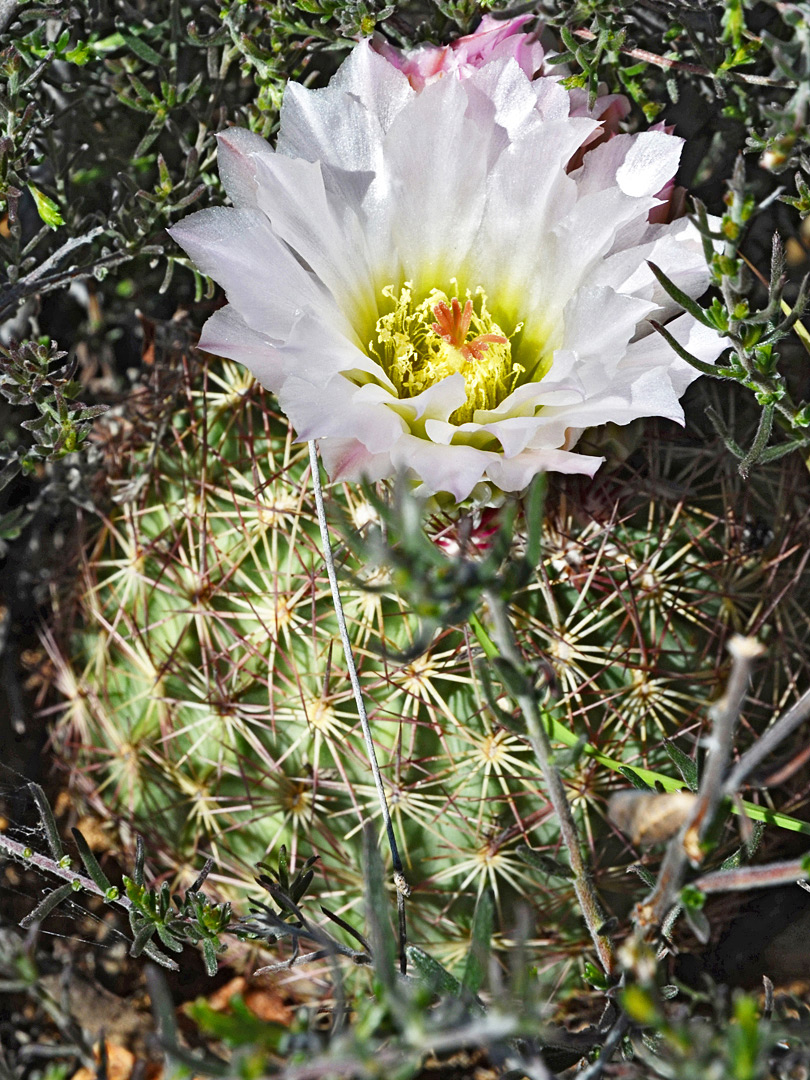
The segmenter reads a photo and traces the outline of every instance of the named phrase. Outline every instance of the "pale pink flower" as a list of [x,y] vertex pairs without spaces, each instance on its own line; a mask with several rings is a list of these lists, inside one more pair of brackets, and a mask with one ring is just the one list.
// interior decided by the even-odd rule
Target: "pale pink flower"
[[[491,60],[514,58],[529,78],[543,77],[559,79],[570,73],[565,65],[549,65],[545,63],[546,53],[539,39],[539,30],[523,33],[523,27],[537,19],[530,12],[505,21],[486,14],[474,32],[444,46],[425,44],[409,50],[402,50],[390,44],[378,33],[371,38],[372,48],[405,74],[413,88],[419,91],[437,79],[450,75],[463,79]],[[600,121],[600,125],[582,145],[569,163],[568,169],[580,166],[586,150],[620,133],[620,125],[632,109],[629,101],[623,94],[600,94],[591,106],[586,89],[575,88],[570,90],[570,116],[586,116]],[[650,211],[650,220],[663,223],[683,214],[684,189],[676,188],[673,176],[658,195],[662,204]],[[674,130],[658,123],[652,130]]]
[[[409,50],[402,50],[390,44],[378,33],[371,38],[372,48],[405,74],[413,88],[418,91],[440,78],[450,75],[463,79],[494,59],[514,59],[530,80],[539,77],[561,78],[569,73],[565,66],[545,64],[546,53],[539,39],[539,30],[523,33],[523,27],[536,20],[536,16],[527,13],[505,21],[485,14],[475,32],[444,46],[425,44]],[[630,103],[623,94],[600,94],[592,108],[588,104],[589,93],[581,88],[569,91],[571,101],[570,116],[589,116],[601,120],[601,127],[596,129],[584,145],[602,141],[619,132],[619,123],[630,112]]]
[[544,50],[536,34],[522,33],[522,28],[537,18],[531,14],[524,14],[508,20],[499,20],[490,15],[485,15],[474,33],[460,38],[445,46],[425,44],[409,50],[400,50],[376,33],[371,40],[372,48],[405,74],[414,90],[421,91],[427,85],[448,74],[463,78],[492,60],[513,58],[531,80],[543,72]]
[[653,331],[651,320],[664,321],[677,341],[703,361],[715,360],[724,343],[666,296],[646,263],[652,260],[689,296],[700,296],[709,282],[700,237],[687,218],[660,225],[647,220],[676,169],[682,141],[662,129],[595,142],[602,129],[598,120],[582,114],[556,78],[532,78],[514,56],[494,58],[461,78],[437,78],[417,93],[405,73],[361,42],[325,89],[286,88],[276,151],[251,132],[233,128],[220,137],[220,173],[234,206],[199,211],[171,231],[200,269],[224,286],[229,302],[204,325],[201,348],[244,362],[276,396],[302,439],[316,439],[331,477],[379,479],[403,470],[427,492],[486,498],[486,490],[521,491],[540,470],[592,475],[602,460],[574,452],[578,437],[589,426],[653,415],[684,421],[679,398],[697,374]]

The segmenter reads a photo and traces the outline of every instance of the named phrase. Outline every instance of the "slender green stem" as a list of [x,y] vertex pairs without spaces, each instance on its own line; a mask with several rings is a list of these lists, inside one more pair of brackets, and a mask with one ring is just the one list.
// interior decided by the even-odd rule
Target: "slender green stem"
[[324,558],[330,585],[342,645],[372,773],[374,780],[392,859],[398,911],[400,968],[402,973],[406,973],[406,923],[404,902],[410,892],[404,873],[387,801],[387,797],[376,754],[362,690],[353,656],[352,644],[349,635],[336,573],[323,496],[316,441],[312,440],[308,443],[317,515],[322,539]]
[[740,474],[744,479],[748,476],[751,466],[759,460],[769,441],[773,425],[774,409],[774,403],[768,403],[763,408],[756,434],[753,442],[747,453],[738,466]]
[[[610,937],[601,929],[606,921],[588,869],[583,858],[581,842],[560,774],[553,764],[551,746],[533,694],[528,692],[515,695],[515,700],[522,711],[526,724],[528,740],[535,754],[549,798],[559,820],[562,838],[568,852],[574,887],[584,918],[603,968],[608,975],[612,975],[615,965],[615,957]],[[513,630],[505,605],[500,596],[488,591],[487,598],[493,620],[495,641],[503,657],[520,670],[523,665],[514,640]]]

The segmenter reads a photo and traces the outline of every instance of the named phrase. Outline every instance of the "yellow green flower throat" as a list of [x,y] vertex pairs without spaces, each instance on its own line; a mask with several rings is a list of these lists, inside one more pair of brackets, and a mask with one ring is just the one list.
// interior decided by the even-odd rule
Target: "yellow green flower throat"
[[422,302],[414,303],[411,285],[407,281],[397,296],[393,285],[383,289],[383,295],[394,304],[393,309],[376,321],[376,341],[370,342],[370,351],[379,361],[396,388],[400,398],[413,398],[449,375],[460,373],[465,378],[466,402],[450,416],[451,423],[460,424],[472,421],[475,411],[493,409],[514,389],[524,368],[513,360],[510,342],[487,309],[485,295],[479,288],[473,300],[469,293],[463,307],[457,296],[450,299],[444,292],[434,289]]

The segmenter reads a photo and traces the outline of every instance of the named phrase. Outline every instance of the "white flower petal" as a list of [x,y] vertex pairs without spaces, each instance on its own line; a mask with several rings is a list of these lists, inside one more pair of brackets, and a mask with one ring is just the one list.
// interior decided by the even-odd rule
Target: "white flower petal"
[[491,122],[487,125],[468,97],[464,83],[453,80],[441,80],[427,87],[394,121],[385,140],[387,170],[389,174],[393,216],[391,238],[399,256],[404,278],[423,291],[460,273],[480,224],[486,196],[488,156],[495,129]]
[[600,144],[589,151],[576,178],[583,197],[616,185],[625,194],[633,198],[654,197],[676,173],[682,150],[683,140],[661,131],[649,131],[634,135],[618,135]]
[[495,124],[503,128],[506,137],[501,145],[506,145],[539,122],[540,118],[537,113],[537,96],[516,61],[510,60],[505,63],[489,63],[473,73],[465,83],[465,89],[475,111],[490,113]]
[[275,391],[282,382],[282,361],[273,341],[263,334],[251,328],[233,306],[227,305],[217,311],[207,320],[199,342],[199,348],[219,356],[227,357],[247,366],[265,386]]
[[548,78],[534,80],[533,87],[536,98],[535,108],[539,116],[546,121],[566,119],[571,115],[571,100],[569,94],[555,79]]
[[320,161],[351,171],[377,171],[381,162],[382,138],[399,112],[416,96],[406,77],[372,49],[368,42],[361,42],[352,52],[326,88],[310,90],[296,83],[289,83],[284,95],[277,149],[280,153],[310,161]]
[[257,207],[256,190],[256,159],[273,153],[267,141],[249,130],[234,127],[226,130],[218,135],[218,168],[222,182],[234,206],[239,207]]
[[622,227],[636,218],[639,213],[645,214],[647,209],[614,188],[575,201],[571,208],[547,221],[547,230],[544,236],[541,257],[537,260],[542,288],[531,297],[532,316],[529,328],[537,320],[546,324],[546,340],[555,348],[561,348],[563,335],[563,313],[565,306],[582,286],[590,283],[594,270],[609,252]]
[[383,453],[398,438],[406,427],[402,419],[389,409],[378,407],[388,394],[383,388],[373,385],[357,388],[340,374],[323,384],[317,385],[306,379],[290,376],[286,378],[278,394],[280,406],[293,422],[301,440],[343,437],[350,431],[372,454]]
[[[682,395],[688,386],[699,376],[699,372],[687,362],[674,355],[672,349],[660,334],[653,333],[631,344],[623,361],[623,367],[633,365],[655,367],[666,371],[678,396]],[[667,331],[692,355],[706,363],[714,363],[725,343],[716,331],[703,325],[685,313],[666,324]]]
[[291,252],[273,232],[265,216],[259,210],[218,207],[199,211],[168,230],[170,234],[190,255],[199,269],[222,285],[229,299],[248,325],[279,341],[284,340],[306,307],[312,307],[329,312],[339,326],[343,324],[343,318],[321,283],[304,269]]
[[634,197],[653,196],[675,175],[679,163],[683,141],[662,131],[647,131],[634,136],[619,136],[602,146],[609,146],[621,139],[633,139],[622,164],[616,172],[616,180],[622,191]]
[[374,482],[389,476],[394,471],[389,453],[371,454],[358,439],[336,437],[323,440],[319,445],[320,455],[329,476],[334,480]]
[[465,499],[481,479],[489,461],[496,456],[467,446],[443,446],[410,434],[404,434],[392,448],[391,461],[397,471],[411,471],[422,480],[424,494],[432,494],[447,490],[459,503]]
[[562,347],[576,352],[582,361],[595,356],[606,372],[613,366],[604,360],[609,357],[620,358],[636,332],[639,325],[655,307],[654,303],[619,293],[611,288],[586,286],[580,289],[564,308],[565,330]]
[[710,279],[700,236],[697,229],[688,219],[684,218],[668,226],[647,226],[649,240],[641,239],[637,245],[608,257],[594,275],[602,282],[611,277],[620,291],[646,297],[655,301],[657,308],[655,316],[658,320],[668,318],[680,310],[658,282],[649,267],[649,261],[666,269],[667,276],[683,291],[696,298],[706,291]]
[[476,424],[486,424],[505,417],[522,416],[533,416],[536,409],[538,396],[546,380],[545,379],[539,383],[526,383],[517,388],[493,409],[489,410],[476,410],[474,419]]
[[439,381],[418,395],[410,398],[396,399],[387,402],[388,406],[412,422],[438,420],[446,420],[457,409],[465,403],[466,395],[464,377],[460,374],[456,374]]
[[643,371],[635,369],[618,374],[602,393],[595,394],[573,408],[564,407],[557,409],[553,407],[544,412],[542,419],[548,424],[565,422],[567,427],[585,428],[611,422],[624,425],[641,416],[661,416],[683,423],[683,412],[672,384],[666,372],[654,367]]
[[513,322],[532,318],[537,308],[543,309],[548,269],[549,220],[558,220],[570,212],[577,200],[576,182],[566,174],[565,165],[597,125],[588,119],[546,121],[506,149],[491,170],[483,219],[471,253],[472,274],[481,281],[490,296]]
[[536,474],[542,472],[551,471],[571,475],[580,475],[593,476],[605,459],[558,449],[528,450],[513,458],[499,457],[489,464],[487,474],[494,484],[503,491],[518,492],[526,488]]
[[524,450],[537,430],[538,422],[535,417],[508,417],[493,423],[482,425],[482,430],[486,430],[499,440],[505,457],[510,458],[517,456]]
[[[322,313],[314,314],[307,312],[300,315],[280,349],[286,373],[292,376],[309,378],[314,384],[322,385],[329,379],[341,372],[361,373],[362,381],[371,381],[386,388],[391,393],[395,393],[395,388],[377,362],[360,347],[355,335],[347,328],[351,338],[340,332],[340,324],[323,317]],[[318,356],[317,366],[312,364],[312,356]]]
[[[652,260],[689,295],[698,296],[709,282],[700,237],[689,221],[652,225],[649,216],[674,178],[682,143],[663,129],[632,136],[614,134],[627,102],[615,97],[590,107],[582,94],[569,94],[554,76],[530,80],[525,71],[541,48],[521,39],[517,22],[502,29],[492,25],[449,48],[406,57],[389,48],[390,61],[366,44],[358,45],[325,90],[287,87],[276,154],[250,132],[227,131],[220,139],[220,172],[236,208],[202,211],[171,231],[203,271],[224,285],[230,302],[206,324],[202,345],[246,363],[277,395],[301,438],[319,440],[330,476],[377,479],[404,470],[428,493],[449,492],[459,501],[489,485],[518,492],[542,469],[592,475],[602,460],[571,452],[586,427],[656,415],[683,421],[679,397],[697,374],[652,330],[650,319],[663,320],[686,349],[708,363],[718,357],[724,341],[678,310],[648,268]],[[431,297],[435,289],[460,300],[452,316]],[[421,390],[414,397],[399,397],[398,385]],[[475,330],[462,306],[468,297],[473,305]],[[416,94],[405,70],[425,89]]]
[[257,203],[268,217],[276,234],[291,247],[330,291],[340,309],[353,325],[359,325],[376,311],[376,294],[367,263],[364,237],[355,213],[344,203],[342,207],[327,195],[320,164],[269,153],[256,160]]

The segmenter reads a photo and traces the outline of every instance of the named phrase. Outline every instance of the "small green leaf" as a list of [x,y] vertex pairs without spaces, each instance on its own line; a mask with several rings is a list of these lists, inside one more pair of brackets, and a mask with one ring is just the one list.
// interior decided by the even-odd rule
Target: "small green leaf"
[[647,264],[667,294],[689,313],[698,321],[707,327],[711,327],[711,323],[704,308],[671,281],[655,263],[648,260]]
[[21,928],[26,929],[35,923],[40,922],[74,891],[72,883],[66,883],[50,893],[38,904],[36,908],[21,920],[19,924]]
[[[145,847],[142,836],[136,833],[136,847],[133,880],[134,884],[138,886],[143,886],[144,882]],[[128,892],[128,878],[123,878]]]
[[543,853],[535,851],[527,845],[523,844],[516,847],[516,853],[521,860],[548,876],[563,879],[572,879],[574,875],[570,867]]
[[286,846],[282,845],[279,852],[277,874],[279,885],[285,892],[289,892],[288,858]]
[[314,871],[309,870],[304,873],[297,874],[295,879],[292,883],[289,890],[291,898],[295,903],[299,903],[301,899],[306,893],[314,877]]
[[97,886],[106,893],[113,887],[101,868],[95,856],[81,832],[75,827],[71,830],[79,852],[80,857],[89,875]]
[[[492,660],[499,655],[497,647],[485,629],[476,615],[473,612],[469,617],[469,621],[477,640],[487,659]],[[810,415],[810,406],[808,406],[808,412]]]
[[[0,539],[7,540],[13,540],[20,536],[31,520],[34,515],[24,506],[20,506],[0,516]],[[1,470],[0,475],[0,491],[4,486],[5,470]],[[15,462],[16,467],[13,472],[12,479],[20,470],[20,464]]]
[[724,13],[721,22],[723,29],[721,40],[725,42],[731,42],[735,48],[739,48],[742,41],[742,34],[745,28],[742,0],[726,0]]
[[[51,807],[41,787],[31,781],[28,785],[29,791],[36,804],[40,817],[42,825],[45,830],[48,845],[52,855],[62,867],[64,856],[64,851]],[[67,866],[71,863],[68,857]]]
[[680,899],[685,909],[690,910],[701,910],[705,904],[706,896],[700,889],[693,885],[687,885],[681,890]]
[[491,889],[487,888],[479,896],[474,915],[470,948],[468,952],[462,977],[462,989],[473,995],[477,994],[483,983],[486,973],[488,959],[490,954],[494,927],[494,897]]
[[665,340],[680,357],[701,373],[710,377],[724,379],[737,377],[732,369],[709,364],[693,356],[674,338],[664,326],[654,320],[650,320],[650,324]]
[[124,44],[136,55],[146,63],[152,66],[161,66],[164,62],[164,58],[139,37],[122,31],[120,35]]
[[57,203],[38,189],[35,185],[28,183],[27,187],[33,198],[40,217],[45,224],[52,228],[56,228],[64,224],[64,220],[61,215]]
[[92,53],[91,46],[87,43],[80,43],[75,47],[65,52],[64,56],[67,61],[78,66],[84,66],[90,60]]
[[319,906],[324,915],[340,927],[358,942],[366,952],[370,952],[370,945],[363,935],[345,920],[322,905]]
[[105,38],[95,41],[92,46],[94,52],[98,54],[114,51],[124,46],[125,42],[123,37],[120,32],[116,32]]
[[678,770],[689,790],[694,793],[698,791],[698,770],[695,761],[683,752],[675,743],[665,738],[664,748]]
[[657,883],[655,875],[647,868],[640,864],[633,864],[627,868],[628,872],[632,872],[638,875],[645,884],[651,889],[655,888]]
[[422,981],[439,996],[449,996],[456,997],[460,996],[462,988],[461,983],[437,961],[427,953],[415,946],[407,945],[406,952],[408,960],[415,970]]
[[156,963],[165,968],[176,971],[179,971],[179,965],[173,960],[160,951],[150,940],[146,944],[143,948],[143,953]]
[[158,923],[155,928],[161,941],[170,951],[180,954],[183,950],[182,942],[162,924]]
[[134,939],[130,948],[130,956],[135,957],[140,956],[154,934],[156,929],[155,924],[145,923],[136,931]]
[[620,766],[617,771],[628,780],[636,789],[647,792],[656,790],[638,775],[634,770],[626,766]]
[[586,982],[596,989],[605,990],[609,987],[609,983],[603,971],[587,960],[584,965],[584,977]]
[[721,863],[719,869],[722,870],[730,870],[739,868],[743,862],[743,847],[739,847]]
[[205,962],[206,972],[209,977],[215,976],[218,969],[217,954],[215,945],[211,940],[206,938],[202,941],[204,964]]

